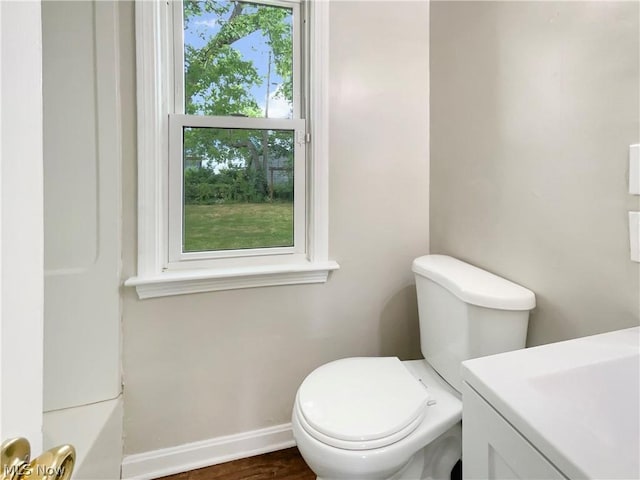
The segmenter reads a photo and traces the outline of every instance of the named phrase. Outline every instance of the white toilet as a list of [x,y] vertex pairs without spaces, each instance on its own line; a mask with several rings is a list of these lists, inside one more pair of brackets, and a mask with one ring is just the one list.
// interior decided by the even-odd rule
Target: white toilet
[[401,362],[397,357],[370,357],[341,359],[324,365],[309,374],[298,389],[292,416],[293,433],[302,456],[320,480],[449,479],[452,469],[461,456],[461,389],[460,364],[464,360],[525,347],[529,311],[536,305],[533,292],[507,280],[448,256],[428,254],[413,261],[418,301],[421,348],[425,360]]

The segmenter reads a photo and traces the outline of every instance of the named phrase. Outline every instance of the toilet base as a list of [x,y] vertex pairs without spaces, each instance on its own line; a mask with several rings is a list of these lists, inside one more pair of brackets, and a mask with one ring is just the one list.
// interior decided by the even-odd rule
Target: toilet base
[[[449,430],[420,450],[395,474],[385,480],[450,480],[452,471],[456,463],[461,459],[462,439],[461,423],[458,423]],[[317,480],[348,480],[322,477],[317,477]]]
[[390,480],[450,480],[452,469],[461,457],[462,435],[460,423],[455,426],[415,454],[406,467]]

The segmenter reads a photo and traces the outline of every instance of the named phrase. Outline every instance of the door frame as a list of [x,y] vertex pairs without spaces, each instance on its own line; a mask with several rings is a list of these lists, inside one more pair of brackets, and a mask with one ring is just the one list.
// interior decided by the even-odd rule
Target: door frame
[[41,13],[40,0],[21,2],[0,2],[0,440],[21,436],[28,438],[33,453],[39,454],[42,448],[43,398],[43,260],[44,256],[43,219],[42,52]]

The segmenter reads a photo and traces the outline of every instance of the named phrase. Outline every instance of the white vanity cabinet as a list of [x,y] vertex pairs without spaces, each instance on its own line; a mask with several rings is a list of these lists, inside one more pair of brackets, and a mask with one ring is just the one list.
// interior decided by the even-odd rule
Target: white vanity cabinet
[[462,363],[463,391],[463,476],[465,480],[487,479],[520,480],[586,479],[627,480],[640,478],[640,326],[628,329],[469,360]]
[[557,469],[485,400],[465,381],[463,387],[463,479],[468,480],[484,479],[497,480],[531,479],[544,480],[563,480],[567,478]]

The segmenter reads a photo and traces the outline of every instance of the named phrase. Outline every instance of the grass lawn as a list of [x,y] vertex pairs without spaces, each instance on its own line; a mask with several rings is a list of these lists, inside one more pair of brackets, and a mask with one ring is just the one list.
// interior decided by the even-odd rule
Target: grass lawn
[[185,205],[185,211],[184,252],[264,247],[287,246],[293,245],[293,203],[287,202],[275,203],[250,203],[207,205]]

